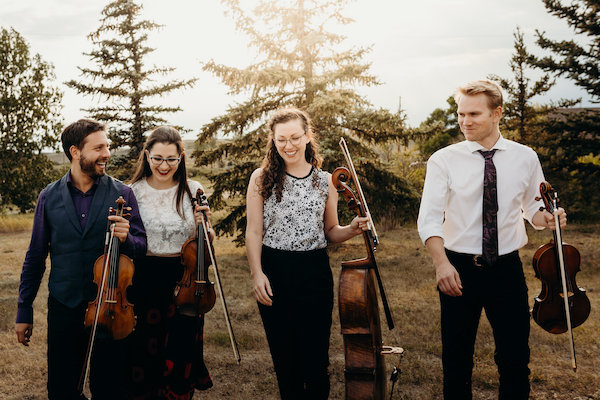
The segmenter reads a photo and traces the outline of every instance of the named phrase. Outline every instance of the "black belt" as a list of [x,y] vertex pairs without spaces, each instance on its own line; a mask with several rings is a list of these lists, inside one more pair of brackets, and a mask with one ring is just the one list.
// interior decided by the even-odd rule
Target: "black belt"
[[[465,263],[469,263],[477,267],[490,267],[490,265],[485,262],[481,254],[472,254],[455,252],[450,250],[446,249],[446,253],[453,258],[459,259],[461,261]],[[519,255],[518,250],[514,251],[500,256],[499,255],[496,262],[511,258],[517,257],[518,259]]]

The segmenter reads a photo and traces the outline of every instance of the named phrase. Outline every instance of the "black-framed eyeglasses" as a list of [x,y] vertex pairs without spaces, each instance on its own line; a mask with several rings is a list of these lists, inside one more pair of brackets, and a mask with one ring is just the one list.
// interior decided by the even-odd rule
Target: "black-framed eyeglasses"
[[165,158],[158,156],[151,156],[148,154],[151,163],[156,166],[160,166],[163,162],[165,162],[170,166],[175,166],[179,163],[181,158],[179,157],[173,157]]

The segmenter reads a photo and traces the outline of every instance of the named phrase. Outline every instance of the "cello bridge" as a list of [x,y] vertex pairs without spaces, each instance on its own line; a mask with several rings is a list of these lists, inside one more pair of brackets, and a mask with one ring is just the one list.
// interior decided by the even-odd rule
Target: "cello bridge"
[[382,346],[381,354],[383,355],[390,354],[402,354],[404,353],[404,349],[400,347],[384,346]]

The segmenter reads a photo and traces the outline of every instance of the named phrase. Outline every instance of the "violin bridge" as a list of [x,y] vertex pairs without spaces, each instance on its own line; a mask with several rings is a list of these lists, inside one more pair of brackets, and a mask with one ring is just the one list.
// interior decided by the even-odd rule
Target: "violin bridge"
[[[574,292],[570,291],[568,293],[568,298],[572,297],[574,296]],[[564,298],[564,294],[563,293],[559,293],[559,296],[562,298]]]

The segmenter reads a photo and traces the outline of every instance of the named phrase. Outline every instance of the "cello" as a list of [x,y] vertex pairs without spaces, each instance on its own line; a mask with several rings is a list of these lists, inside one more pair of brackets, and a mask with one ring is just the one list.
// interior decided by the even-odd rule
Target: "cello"
[[[359,216],[368,218],[369,229],[362,234],[367,254],[365,258],[342,262],[342,269],[340,274],[338,299],[341,330],[343,336],[345,361],[345,399],[350,400],[383,400],[386,390],[386,381],[383,354],[403,354],[404,350],[399,347],[384,346],[382,342],[377,291],[378,287],[387,323],[389,330],[394,329],[394,323],[375,258],[376,247],[379,242],[376,230],[353,165],[345,140],[341,137],[340,144],[348,166],[336,168],[332,174],[332,181],[338,193],[344,196],[350,209]],[[392,390],[400,372],[399,363],[391,375]],[[356,195],[348,185],[350,179],[354,182],[358,194]]]
[[[134,269],[133,261],[127,256],[120,253],[120,240],[114,234],[114,228],[115,222],[108,220],[107,227],[104,254],[97,259],[94,264],[94,282],[98,288],[96,298],[87,305],[84,322],[85,327],[92,327],[84,360],[84,368],[80,377],[78,387],[80,393],[82,394],[88,380],[88,372],[90,368],[92,351],[99,326],[114,340],[124,339],[133,331],[135,324],[135,318],[132,305],[127,298],[127,288],[131,286]],[[124,207],[125,201],[121,195],[116,201],[117,209],[109,208],[109,214],[124,217],[130,217],[123,211],[130,211],[131,207]]]
[[582,324],[590,314],[591,306],[584,289],[578,287],[575,281],[575,274],[580,271],[580,255],[577,249],[573,246],[563,242],[559,219],[557,212],[558,196],[556,192],[548,182],[541,182],[540,187],[541,197],[536,197],[536,201],[542,199],[545,207],[541,207],[540,211],[546,210],[555,216],[555,229],[553,233],[553,240],[539,247],[533,257],[533,267],[536,275],[542,282],[542,288],[540,293],[534,300],[532,315],[535,322],[543,329],[554,334],[569,333],[571,358],[573,371],[577,369],[574,341],[572,329]]
[[[216,282],[233,351],[237,363],[241,363],[241,358],[229,315],[227,306],[223,292],[218,268],[209,234],[210,230],[205,212],[201,210],[201,222],[198,226],[196,238],[189,239],[183,244],[181,252],[181,262],[184,267],[183,276],[174,289],[175,304],[180,314],[191,316],[198,316],[209,312],[214,306],[216,298],[214,283],[209,281],[208,270],[210,264],[214,267]],[[209,204],[202,189],[197,189],[196,197],[191,199],[193,209],[198,205],[205,206]]]

